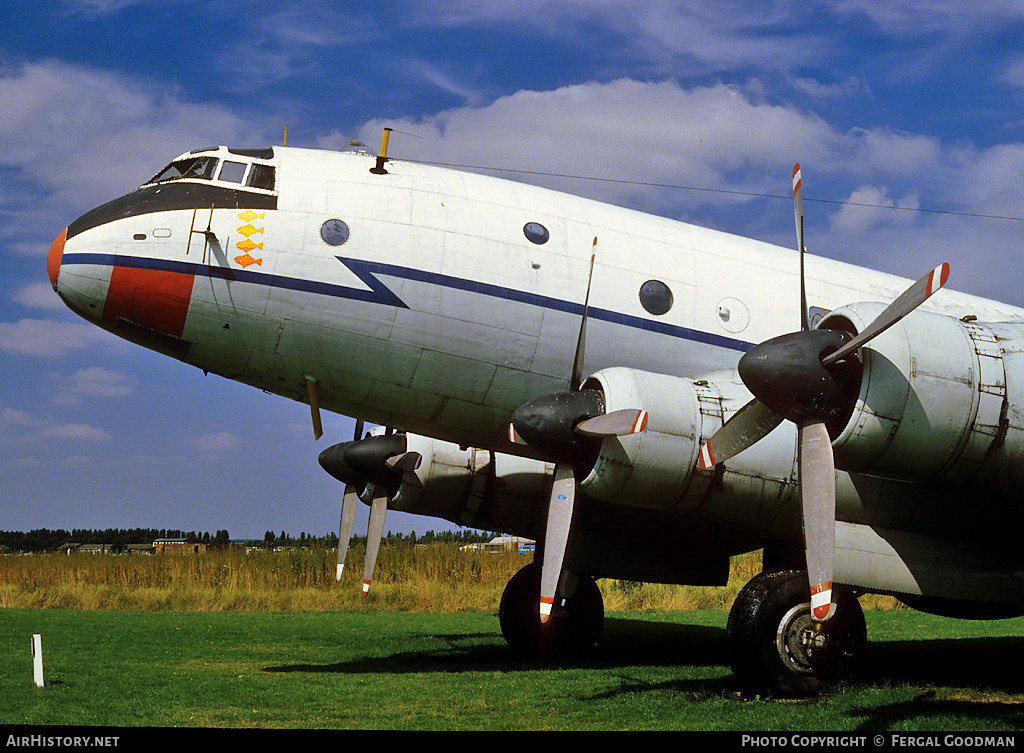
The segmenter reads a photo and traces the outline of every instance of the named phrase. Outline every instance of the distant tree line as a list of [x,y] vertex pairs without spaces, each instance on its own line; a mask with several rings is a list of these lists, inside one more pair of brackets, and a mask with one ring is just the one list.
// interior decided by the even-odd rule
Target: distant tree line
[[205,543],[209,549],[227,546],[230,542],[228,530],[218,530],[212,535],[208,532],[185,531],[173,529],[73,529],[69,531],[62,529],[39,529],[26,532],[0,531],[0,551],[45,551],[56,550],[66,543],[91,544],[110,544],[115,552],[121,550],[130,545],[151,543],[160,538],[185,539],[193,543]]
[[[185,531],[173,529],[107,529],[39,529],[27,532],[0,531],[0,551],[40,552],[57,550],[66,543],[111,545],[115,552],[135,544],[147,544],[161,538],[185,539],[193,543],[204,543],[211,549],[228,546],[230,538],[227,530],[218,530],[212,535],[208,532]],[[465,529],[458,531],[428,531],[424,534],[388,533],[383,540],[384,545],[414,545],[436,543],[479,543],[489,541],[495,534]],[[278,534],[267,530],[262,543],[268,547],[318,547],[335,548],[339,544],[336,532],[315,537],[304,532],[295,537],[283,531]],[[353,536],[349,544],[365,544],[367,536]]]
[[[406,545],[410,546],[435,543],[452,543],[463,544],[488,542],[494,537],[494,533],[477,531],[470,529],[463,529],[459,531],[439,531],[428,530],[425,534],[419,535],[415,532],[404,534],[400,532],[392,532],[385,535],[382,540],[383,545]],[[276,535],[273,531],[266,531],[263,541],[266,546],[280,547],[285,546],[313,547],[320,546],[330,548],[337,547],[339,538],[335,532],[321,537],[314,537],[304,533],[295,538],[283,531]],[[366,535],[353,535],[350,540],[350,545],[366,544],[367,539]]]

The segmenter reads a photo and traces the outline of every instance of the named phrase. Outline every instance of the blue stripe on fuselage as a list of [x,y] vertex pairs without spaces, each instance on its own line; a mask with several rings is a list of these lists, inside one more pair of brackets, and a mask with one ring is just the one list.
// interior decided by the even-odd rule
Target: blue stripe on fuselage
[[[583,312],[583,304],[452,276],[384,263],[337,257],[369,290],[328,283],[244,270],[238,270],[198,263],[174,261],[143,257],[96,253],[74,253],[63,256],[62,266],[79,265],[115,266],[183,273],[381,304],[401,308],[409,307],[375,275],[383,275],[468,292],[581,316]],[[745,352],[753,347],[754,343],[590,306],[588,310],[588,317],[634,328],[724,348]]]

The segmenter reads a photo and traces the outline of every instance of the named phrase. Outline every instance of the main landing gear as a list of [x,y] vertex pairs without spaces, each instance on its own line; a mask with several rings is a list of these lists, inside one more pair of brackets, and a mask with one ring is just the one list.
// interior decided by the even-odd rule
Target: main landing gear
[[823,623],[812,621],[808,599],[809,589],[806,572],[786,570],[762,573],[751,580],[737,596],[729,616],[727,629],[732,670],[743,685],[753,689],[763,689],[784,696],[805,696],[817,694],[825,685],[848,679],[863,656],[866,645],[866,628],[863,613],[855,596],[846,589],[834,590],[837,606],[835,616]]
[[[837,613],[825,623],[815,623],[810,615],[808,578],[805,571],[786,570],[761,573],[750,581],[737,596],[729,616],[727,628],[731,667],[738,681],[747,689],[785,696],[806,696],[818,694],[825,686],[848,679],[862,658],[866,647],[866,625],[861,607],[851,591],[836,588]],[[535,563],[521,568],[505,587],[499,609],[499,619],[503,635],[514,652],[528,658],[556,661],[578,655],[595,643],[603,623],[603,599],[593,578],[580,576],[570,597],[553,610],[548,623],[541,624],[537,613],[540,589],[540,565]]]
[[540,623],[538,610],[540,591],[541,568],[539,563],[532,563],[520,569],[506,585],[499,607],[499,621],[503,635],[512,650],[518,655],[550,661],[556,661],[578,655],[593,645],[601,631],[604,615],[603,599],[594,579],[588,576],[570,577],[566,590],[570,595],[566,598],[559,597],[561,604],[556,605],[546,623]]

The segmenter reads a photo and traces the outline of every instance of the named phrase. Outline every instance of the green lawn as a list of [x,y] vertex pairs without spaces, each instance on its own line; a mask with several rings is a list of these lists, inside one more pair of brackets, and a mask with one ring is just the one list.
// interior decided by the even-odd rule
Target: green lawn
[[[514,660],[507,654],[495,617],[489,614],[164,612],[116,612],[53,610],[0,610],[0,724],[440,730],[1014,730],[1024,729],[1023,619],[991,622],[961,622],[909,612],[867,612],[872,658],[861,681],[812,701],[788,702],[739,696],[725,661],[724,611],[609,613],[602,641],[592,656],[569,666],[549,669]],[[42,633],[47,688],[32,685],[31,634]]]

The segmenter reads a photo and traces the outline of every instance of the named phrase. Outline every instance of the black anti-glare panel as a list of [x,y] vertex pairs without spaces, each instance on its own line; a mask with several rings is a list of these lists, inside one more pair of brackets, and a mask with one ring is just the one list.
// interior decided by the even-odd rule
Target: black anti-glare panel
[[87,230],[115,220],[149,213],[185,209],[207,209],[211,207],[237,209],[277,209],[277,196],[195,182],[170,182],[144,187],[100,206],[87,212],[68,226],[67,239]]

